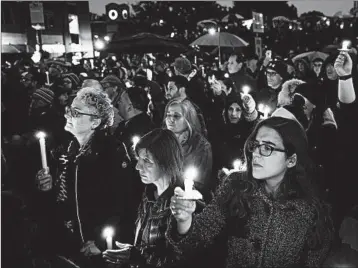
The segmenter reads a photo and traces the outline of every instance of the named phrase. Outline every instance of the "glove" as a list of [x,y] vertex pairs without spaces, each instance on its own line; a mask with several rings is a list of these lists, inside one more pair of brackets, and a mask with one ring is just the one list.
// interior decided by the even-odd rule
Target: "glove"
[[248,94],[246,94],[242,96],[243,106],[244,109],[246,114],[252,114],[255,110],[256,104],[252,96]]

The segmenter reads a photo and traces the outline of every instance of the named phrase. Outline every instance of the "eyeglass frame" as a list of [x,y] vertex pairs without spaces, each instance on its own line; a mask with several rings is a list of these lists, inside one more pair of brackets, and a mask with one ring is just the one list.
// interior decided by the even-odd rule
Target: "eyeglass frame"
[[[260,144],[259,142],[255,141],[249,141],[248,144],[247,148],[250,153],[253,153],[258,147],[259,149],[259,154],[262,156],[266,157],[270,157],[272,155],[273,151],[275,151],[287,153],[288,151],[286,149],[282,149],[276,148],[271,145],[264,143]],[[268,146],[270,149],[270,153],[268,155],[264,155],[262,152],[262,146]],[[254,145],[254,148],[252,148],[252,145]]]
[[278,73],[274,71],[275,72],[271,72],[265,71],[265,75],[271,77],[277,76],[278,74]]
[[[79,115],[82,115],[93,116],[97,118],[101,117],[98,115],[86,113],[80,112],[69,106],[66,106],[65,109],[65,113],[66,115],[70,115],[73,118],[77,118],[81,117]],[[73,112],[77,113],[78,115],[76,116],[74,116]]]

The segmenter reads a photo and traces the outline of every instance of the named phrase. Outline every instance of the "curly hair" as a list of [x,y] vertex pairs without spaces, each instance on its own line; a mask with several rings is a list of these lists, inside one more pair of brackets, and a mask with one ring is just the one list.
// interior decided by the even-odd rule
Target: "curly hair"
[[86,87],[81,89],[77,92],[77,98],[82,102],[88,107],[92,109],[95,114],[101,119],[101,124],[97,127],[100,129],[105,129],[113,125],[114,119],[114,112],[113,107],[109,98],[107,94],[99,89],[90,87]]

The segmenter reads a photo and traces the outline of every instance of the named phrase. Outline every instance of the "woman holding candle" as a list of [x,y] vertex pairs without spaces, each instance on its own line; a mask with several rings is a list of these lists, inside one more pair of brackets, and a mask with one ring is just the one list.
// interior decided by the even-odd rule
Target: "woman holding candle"
[[201,133],[203,133],[201,124],[196,111],[192,103],[187,99],[172,99],[167,105],[165,109],[164,120],[164,128],[168,129],[173,132],[178,139],[183,150],[184,158],[184,169],[190,166],[193,166],[197,168],[198,174],[195,180],[195,186],[199,189],[206,192],[210,190],[212,186],[211,176],[212,168],[212,151],[210,143],[207,140]]
[[308,156],[308,144],[305,132],[296,121],[280,117],[273,117],[262,121],[257,125],[245,144],[245,153],[248,165],[247,172],[240,172],[230,174],[219,189],[213,201],[198,215],[192,214],[195,209],[195,202],[183,199],[183,190],[176,188],[171,205],[172,212],[176,219],[167,235],[170,243],[185,256],[202,247],[209,247],[219,240],[223,241],[222,252],[226,257],[226,267],[319,267],[327,256],[332,242],[333,227],[328,207],[318,197],[312,184],[311,171],[311,161]]
[[238,159],[244,160],[243,150],[245,141],[252,131],[259,119],[258,112],[255,107],[257,105],[251,95],[247,94],[236,95],[235,93],[227,97],[223,114],[222,127],[218,128],[215,143],[213,143],[214,151],[214,169],[217,170],[225,167],[231,169],[233,168],[233,162]]
[[134,148],[138,159],[136,168],[139,172],[142,181],[146,186],[142,201],[138,210],[135,233],[135,239],[133,244],[124,244],[117,242],[115,243],[118,249],[108,250],[103,253],[103,258],[109,263],[115,264],[119,267],[125,264],[129,264],[138,267],[167,267],[175,261],[177,257],[175,251],[167,242],[165,236],[168,226],[170,220],[171,212],[169,207],[170,199],[174,193],[174,186],[183,185],[182,177],[183,169],[183,156],[180,144],[172,132],[164,129],[155,129],[142,137]]
[[[65,116],[66,122],[65,130],[73,134],[74,138],[69,145],[54,152],[50,167],[51,174],[45,168],[37,174],[37,183],[40,190],[48,193],[41,202],[42,208],[41,212],[48,221],[48,229],[51,233],[51,240],[50,245],[54,247],[55,253],[63,255],[73,259],[77,259],[84,256],[90,258],[101,253],[100,249],[105,248],[105,242],[100,233],[104,225],[121,226],[116,230],[118,235],[122,235],[122,240],[131,239],[125,237],[130,229],[134,215],[127,206],[130,202],[131,189],[130,184],[132,173],[127,152],[123,144],[118,142],[111,136],[107,135],[106,131],[113,122],[113,109],[110,99],[103,91],[91,88],[83,88],[77,94],[70,107],[67,107]],[[113,218],[114,214],[118,218]]]

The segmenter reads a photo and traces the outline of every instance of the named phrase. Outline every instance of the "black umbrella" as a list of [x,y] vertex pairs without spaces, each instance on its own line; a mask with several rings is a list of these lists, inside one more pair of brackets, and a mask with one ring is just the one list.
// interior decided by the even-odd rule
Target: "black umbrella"
[[180,53],[188,50],[188,47],[179,43],[175,42],[173,39],[166,37],[150,33],[140,33],[135,35],[124,37],[120,37],[117,33],[113,38],[105,50],[108,52],[116,52],[139,53],[157,53],[162,52],[167,53],[176,52]]

